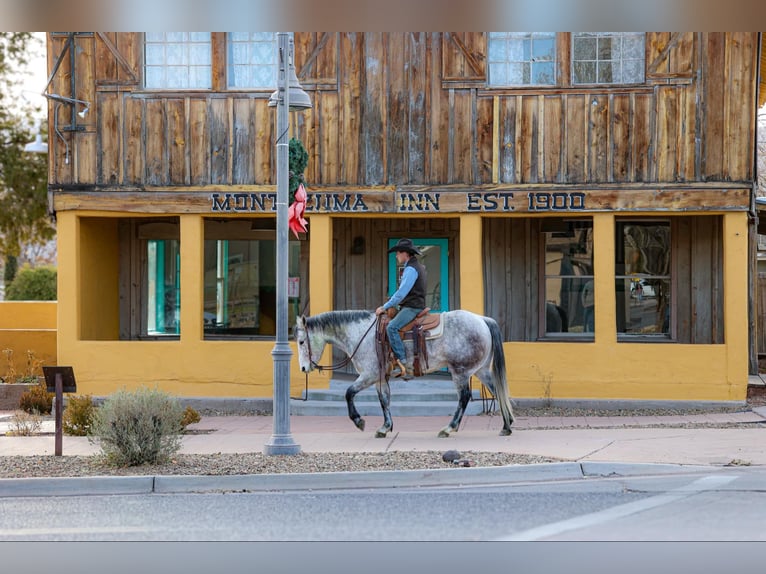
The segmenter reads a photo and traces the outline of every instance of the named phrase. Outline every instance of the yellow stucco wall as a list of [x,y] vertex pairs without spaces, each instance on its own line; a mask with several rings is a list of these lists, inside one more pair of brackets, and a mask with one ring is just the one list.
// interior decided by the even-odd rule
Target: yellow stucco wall
[[[58,306],[58,364],[74,365],[80,391],[101,395],[120,388],[155,384],[179,396],[271,397],[273,392],[273,341],[204,341],[202,318],[204,225],[200,215],[181,215],[181,340],[171,341],[118,341],[118,326],[116,226],[103,218],[97,221],[82,220],[73,212],[62,212],[58,219],[59,253],[59,298],[68,304]],[[614,280],[614,214],[596,212],[593,217],[596,248],[594,255],[597,305],[595,342],[508,342],[505,346],[511,395],[518,398],[564,398],[743,401],[747,391],[747,214],[724,213],[724,283],[725,345],[683,345],[672,343],[617,343]],[[482,252],[482,217],[477,214],[462,214],[459,248],[461,285],[458,301],[462,307],[481,313],[483,306],[483,261],[474,254]],[[311,216],[310,283],[311,314],[332,309],[333,277],[331,215],[315,214]],[[306,381],[298,367],[295,346],[292,341],[291,396],[299,396]],[[310,387],[326,388],[331,375],[311,374]],[[101,242],[98,237],[115,238]]]
[[40,374],[39,365],[57,365],[57,337],[56,322],[57,302],[29,302],[1,301],[0,306],[0,351],[10,350],[11,354],[4,352],[0,356],[0,377],[7,378],[9,371],[8,361],[11,360],[11,368],[19,375],[29,374],[29,352],[33,353],[30,360],[37,366],[32,374]]

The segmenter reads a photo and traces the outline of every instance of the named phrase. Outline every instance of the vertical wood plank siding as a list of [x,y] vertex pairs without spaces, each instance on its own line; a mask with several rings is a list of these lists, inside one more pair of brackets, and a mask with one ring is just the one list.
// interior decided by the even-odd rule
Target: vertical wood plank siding
[[[486,39],[483,34],[369,33],[296,33],[296,68],[316,107],[291,121],[293,134],[302,138],[311,156],[306,178],[314,185],[492,184],[492,141],[498,142],[498,180],[503,183],[589,183],[744,181],[752,179],[752,141],[740,136],[753,126],[756,33],[647,33],[647,78],[645,86],[558,88],[539,91],[492,90],[486,87]],[[273,112],[266,106],[270,92],[146,92],[140,88],[143,34],[98,33],[76,37],[76,97],[93,102],[99,113],[78,121],[79,131],[62,133],[70,147],[70,162],[66,164],[63,138],[51,137],[53,185],[95,184],[117,186],[273,184]],[[65,56],[49,91],[69,95],[69,59]],[[52,35],[52,58],[56,58],[66,43],[65,35]],[[59,106],[59,128],[72,121],[71,105]],[[498,100],[498,122],[493,116],[495,96]]]

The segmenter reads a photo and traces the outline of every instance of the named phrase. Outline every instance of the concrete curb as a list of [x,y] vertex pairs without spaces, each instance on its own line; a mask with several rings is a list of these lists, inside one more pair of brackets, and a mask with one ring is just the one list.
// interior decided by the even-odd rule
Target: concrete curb
[[337,490],[371,488],[407,488],[502,484],[580,479],[592,477],[644,476],[662,474],[678,474],[710,471],[719,467],[642,463],[563,462],[495,467],[391,471],[347,472],[214,476],[191,475],[127,476],[109,476],[50,478],[0,479],[0,497],[71,496],[224,492],[252,492],[318,490]]
[[155,476],[92,476],[91,477],[39,478],[0,479],[0,497],[62,496],[109,495],[144,494],[153,492]]

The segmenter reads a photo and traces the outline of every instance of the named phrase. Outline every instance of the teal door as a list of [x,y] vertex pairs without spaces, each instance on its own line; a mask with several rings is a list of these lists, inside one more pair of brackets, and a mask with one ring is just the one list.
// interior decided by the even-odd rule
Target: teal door
[[[431,312],[441,312],[449,310],[448,273],[448,238],[413,238],[413,242],[423,255],[418,258],[427,270],[427,286],[426,305],[431,308]],[[395,253],[390,253],[389,258],[389,273],[388,296],[392,295],[396,291],[403,268],[397,266]],[[388,239],[389,249],[398,243],[399,237]]]

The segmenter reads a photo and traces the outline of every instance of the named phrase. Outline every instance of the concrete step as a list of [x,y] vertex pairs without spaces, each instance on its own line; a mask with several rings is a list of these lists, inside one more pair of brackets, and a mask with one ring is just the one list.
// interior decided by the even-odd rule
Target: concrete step
[[[390,379],[389,384],[391,391],[391,416],[452,416],[457,407],[458,396],[453,382],[448,376],[432,375],[404,381],[400,379]],[[291,414],[298,416],[347,416],[345,393],[354,380],[354,376],[336,375],[329,383],[329,389],[310,389],[301,393],[301,399],[293,399],[290,404]],[[362,416],[370,416],[383,415],[376,390],[374,385],[356,394],[355,405]],[[479,382],[472,385],[472,400],[467,407],[466,414],[472,415],[484,412],[497,406],[490,399],[482,400]]]
[[[406,416],[452,416],[457,408],[457,401],[413,401],[398,403],[391,400],[391,417]],[[290,403],[290,414],[294,416],[348,416],[348,411],[345,401],[322,401],[293,399]],[[382,416],[382,410],[380,404],[376,401],[354,401],[361,416]],[[476,415],[483,413],[483,403],[480,399],[469,402],[466,411],[466,415]],[[486,408],[490,406],[487,401]]]
[[[454,390],[439,390],[435,391],[425,390],[391,390],[391,401],[399,403],[412,402],[457,402],[458,398],[457,392]],[[301,398],[317,401],[341,402],[345,405],[345,396],[346,388],[342,389],[326,389],[308,390],[308,396],[304,393],[301,394]],[[372,401],[376,403],[379,401],[377,391],[374,387],[363,390],[355,396],[355,402]],[[477,400],[481,399],[481,395],[479,390],[474,389],[472,397]]]

